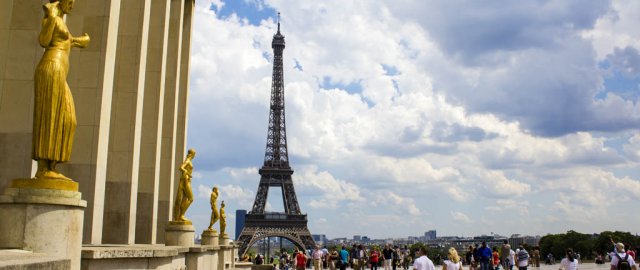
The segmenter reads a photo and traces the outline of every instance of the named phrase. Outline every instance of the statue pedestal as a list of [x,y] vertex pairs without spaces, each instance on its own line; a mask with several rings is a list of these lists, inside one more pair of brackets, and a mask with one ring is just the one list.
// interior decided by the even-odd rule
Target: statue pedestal
[[193,225],[182,222],[178,222],[170,221],[168,225],[165,230],[165,244],[168,246],[185,246],[189,247],[194,245],[195,233],[195,229]]
[[39,253],[44,253],[49,256],[70,259],[70,269],[80,269],[80,259],[82,244],[82,237],[84,210],[87,204],[81,197],[81,193],[69,190],[31,188],[21,187],[19,188],[6,188],[4,195],[0,195],[0,249],[24,249]]
[[225,233],[221,233],[219,236],[220,240],[219,241],[219,245],[223,245],[225,246],[229,244],[229,235]]
[[218,238],[218,233],[217,231],[212,229],[213,230],[204,230],[202,234],[201,243],[201,245],[208,245],[217,246],[219,245]]

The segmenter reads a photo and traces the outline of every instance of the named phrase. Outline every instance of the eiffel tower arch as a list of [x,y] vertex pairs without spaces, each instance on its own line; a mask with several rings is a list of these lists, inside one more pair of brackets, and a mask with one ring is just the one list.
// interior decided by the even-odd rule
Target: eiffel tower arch
[[[240,242],[239,253],[241,258],[250,247],[258,241],[268,237],[281,237],[289,240],[301,249],[316,246],[307,226],[307,214],[302,214],[297,200],[291,175],[293,171],[289,164],[286,133],[283,72],[283,51],[285,47],[284,37],[280,32],[280,23],[278,19],[278,29],[272,40],[272,48],[274,53],[272,83],[267,141],[263,167],[258,171],[261,176],[252,210],[245,217],[245,225],[237,241]],[[264,212],[270,187],[280,187],[282,192],[284,212]]]

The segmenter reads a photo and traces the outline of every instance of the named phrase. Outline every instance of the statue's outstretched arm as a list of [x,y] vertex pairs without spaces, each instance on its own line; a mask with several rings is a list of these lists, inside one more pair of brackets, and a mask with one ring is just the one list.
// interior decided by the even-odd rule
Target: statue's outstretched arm
[[86,32],[83,36],[77,37],[72,37],[72,46],[75,47],[86,48],[90,41],[90,38],[88,34]]

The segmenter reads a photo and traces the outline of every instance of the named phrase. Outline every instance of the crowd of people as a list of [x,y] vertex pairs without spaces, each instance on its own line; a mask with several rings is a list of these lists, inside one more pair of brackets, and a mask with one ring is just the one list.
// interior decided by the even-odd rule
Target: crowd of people
[[[435,270],[434,262],[427,256],[427,250],[425,246],[421,247],[412,254],[409,248],[387,245],[382,248],[375,246],[353,245],[349,250],[346,246],[336,247],[329,249],[316,246],[314,250],[309,249],[305,251],[296,249],[291,255],[283,249],[277,263],[273,263],[274,269],[283,270],[304,270],[310,268],[317,270],[328,269],[333,270],[350,268],[356,270],[401,270]],[[522,245],[513,250],[506,240],[502,245],[491,248],[484,241],[481,245],[469,246],[463,257],[459,256],[457,250],[452,247],[447,250],[446,259],[434,258],[438,264],[442,264],[443,270],[464,270],[464,265],[468,266],[468,270],[518,270],[526,270],[530,267],[540,267],[540,249],[534,248],[531,253]],[[635,262],[636,253],[629,249],[625,250],[625,245],[612,242],[615,249],[607,255],[611,262],[611,270],[637,270]],[[580,255],[568,247],[560,263],[560,270],[578,270],[579,266]],[[257,255],[254,264],[272,263],[276,260],[265,262],[263,255]]]

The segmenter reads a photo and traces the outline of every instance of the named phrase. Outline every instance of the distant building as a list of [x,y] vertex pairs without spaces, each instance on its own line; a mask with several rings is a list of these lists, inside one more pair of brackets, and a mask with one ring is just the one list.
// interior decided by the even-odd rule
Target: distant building
[[244,227],[245,223],[245,217],[247,213],[247,211],[245,210],[236,210],[236,214],[235,233],[235,239],[237,240]]
[[437,239],[437,235],[436,230],[430,230],[424,233],[424,237],[426,241],[432,240],[436,240]]
[[321,245],[326,245],[328,241],[328,240],[324,234],[312,234],[312,237],[316,244]]
[[367,236],[362,236],[362,237],[361,239],[364,244],[369,244],[367,243],[371,242],[371,239]]
[[360,242],[362,239],[361,235],[354,235],[353,237],[353,241],[356,242]]

